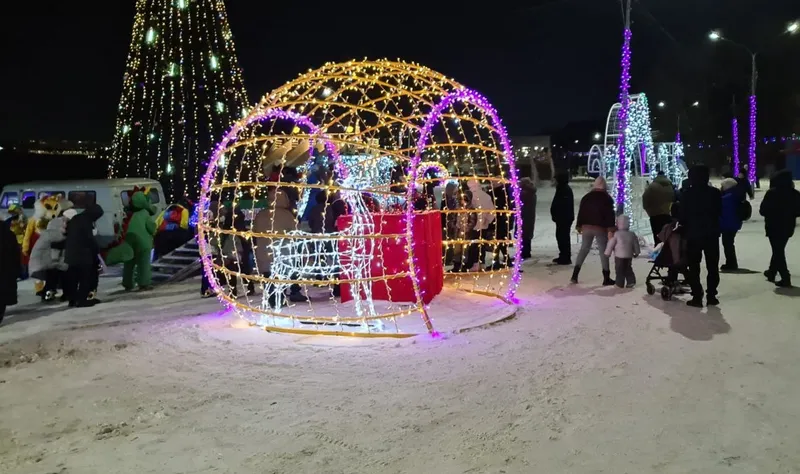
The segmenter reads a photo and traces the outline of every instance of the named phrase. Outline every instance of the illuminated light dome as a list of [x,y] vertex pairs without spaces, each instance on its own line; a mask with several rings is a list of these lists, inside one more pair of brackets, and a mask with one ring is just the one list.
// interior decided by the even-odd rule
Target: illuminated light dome
[[[237,122],[217,147],[201,184],[199,238],[205,271],[219,298],[247,321],[271,330],[297,333],[396,336],[436,332],[435,315],[426,308],[438,291],[435,279],[449,291],[463,290],[477,295],[496,296],[511,305],[519,280],[520,255],[507,248],[517,248],[521,235],[520,198],[513,153],[504,128],[495,110],[484,97],[425,67],[413,63],[366,60],[327,65],[307,73],[268,94],[243,120]],[[445,179],[456,187],[457,206],[436,217],[436,234],[444,234],[441,247],[431,250],[417,232],[432,225],[429,211],[437,209],[443,198]],[[446,268],[458,250],[466,257],[469,244],[481,246],[488,258],[475,273],[451,272]],[[467,209],[461,202],[469,183],[482,185],[498,208]],[[471,217],[494,223],[494,234],[467,235],[461,227]],[[420,330],[409,329],[397,321],[410,314],[419,314]],[[242,245],[255,247],[255,268],[242,258]],[[328,218],[322,233],[313,233],[310,222],[319,223],[318,217]],[[330,221],[344,208],[348,211],[334,231]],[[247,281],[253,283],[259,296],[244,295]],[[228,205],[228,212],[215,212],[217,200]],[[456,232],[447,232],[447,222],[457,222]],[[246,231],[241,220],[253,221]],[[324,192],[330,199],[317,199]]]

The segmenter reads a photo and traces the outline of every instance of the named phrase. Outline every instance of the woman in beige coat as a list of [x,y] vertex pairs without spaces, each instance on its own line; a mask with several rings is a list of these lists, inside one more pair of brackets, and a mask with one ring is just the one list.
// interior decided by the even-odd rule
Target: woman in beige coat
[[[282,189],[269,192],[268,201],[272,204],[271,208],[265,209],[256,214],[252,224],[252,231],[257,234],[261,233],[272,234],[283,234],[296,229],[297,218],[291,201],[286,193]],[[270,245],[273,239],[266,237],[256,237],[255,242],[254,257],[259,273],[267,278],[271,273],[271,266],[274,257]],[[290,291],[289,300],[293,302],[306,301],[307,299],[301,292],[300,285],[292,284]]]

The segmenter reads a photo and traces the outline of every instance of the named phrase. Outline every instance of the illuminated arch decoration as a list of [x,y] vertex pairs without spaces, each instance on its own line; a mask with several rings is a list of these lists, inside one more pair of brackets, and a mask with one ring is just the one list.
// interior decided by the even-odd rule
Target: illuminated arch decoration
[[416,170],[417,176],[424,176],[429,170],[433,170],[437,176],[439,180],[439,184],[445,183],[451,175],[445,166],[438,162],[432,161],[427,162],[422,162],[418,165]]
[[617,173],[619,160],[618,143],[622,134],[622,124],[620,117],[621,103],[614,104],[609,111],[606,128],[604,146],[603,175],[611,186],[611,192],[616,202],[621,203],[626,215],[631,219],[632,228],[636,228],[638,213],[633,211],[643,191],[642,186],[632,183],[631,177],[643,177],[649,175],[652,180],[656,174],[656,156],[654,148],[650,123],[650,112],[646,94],[634,94],[629,97],[630,104],[627,116],[627,132],[625,136],[625,149],[626,166],[624,172],[626,176],[624,190],[625,195],[623,199],[617,199],[619,190],[617,179]]
[[682,159],[684,155],[683,146],[681,142],[671,142],[667,143],[658,143],[658,159],[661,169],[674,185],[678,185],[687,178],[688,171],[685,164]]
[[591,148],[588,154],[587,163],[587,174],[593,177],[600,176],[605,176],[604,171],[605,164],[604,163],[604,151],[602,145],[595,144]]
[[[513,239],[506,245],[515,245],[518,249],[522,238],[521,198],[516,166],[513,151],[508,136],[496,111],[486,98],[474,91],[465,88],[456,90],[449,94],[440,102],[432,110],[422,129],[422,133],[417,145],[417,149],[409,167],[411,174],[409,181],[415,183],[419,181],[419,170],[422,156],[431,141],[434,127],[438,125],[444,113],[458,103],[469,104],[481,110],[488,118],[499,134],[501,149],[500,153],[495,154],[499,167],[505,166],[509,169],[510,181],[503,176],[492,181],[503,186],[510,184],[514,208],[496,209],[498,216],[513,217],[514,221],[513,230]],[[511,279],[505,297],[509,300],[513,300],[520,278],[521,252],[514,252]],[[414,209],[410,205],[407,209],[407,231],[408,235],[413,235]],[[407,198],[411,202],[413,190],[409,185],[407,192]],[[511,221],[506,224],[511,229]],[[452,244],[446,240],[445,245]],[[416,271],[416,267],[412,267],[412,271]]]
[[[471,180],[494,186],[488,192],[504,191],[506,204],[493,211],[458,209],[461,215],[480,212],[506,216],[508,237],[483,240],[486,251],[518,245],[521,234],[520,200],[514,159],[506,133],[495,110],[484,98],[440,74],[413,63],[365,60],[326,65],[303,75],[266,95],[245,119],[236,124],[217,147],[202,183],[200,237],[205,272],[222,302],[252,323],[277,332],[366,336],[411,336],[397,326],[399,318],[419,312],[425,329],[419,332],[437,333],[426,307],[412,241],[414,212],[408,201],[416,184],[426,181],[415,174],[423,160],[441,174],[462,185]],[[339,195],[350,210],[349,224],[335,232],[311,235],[302,224],[278,229],[276,225],[282,195],[294,190],[295,198],[320,204],[324,215]],[[449,287],[499,298],[511,304],[519,281],[519,257],[507,256],[511,264],[474,273],[447,273]],[[214,236],[240,237],[271,256],[269,273],[245,271],[246,263],[237,256],[227,265],[215,259],[212,241]],[[355,253],[343,258],[341,245],[352,250],[359,244],[362,254],[385,269],[381,241],[398,242],[405,248],[405,268],[376,274],[373,267],[369,276],[354,271]],[[213,194],[230,203],[232,211],[241,210],[258,220],[269,212],[270,229],[225,227],[208,209]],[[369,220],[376,212],[391,213],[390,203],[406,209],[394,211],[406,228],[389,236]],[[405,279],[414,287],[413,299],[394,302],[387,281]],[[266,294],[258,298],[236,297],[231,289],[250,281],[264,288]],[[369,288],[386,284],[389,298],[372,301]],[[357,303],[340,303],[335,292],[348,286]],[[325,191],[329,199],[312,201],[308,195]],[[369,174],[363,170],[389,169],[393,163],[388,184],[385,172]],[[456,237],[445,242],[445,246],[470,244]],[[258,212],[258,203],[266,198],[266,209]],[[290,287],[288,306],[281,301]],[[241,209],[247,201],[252,209]]]

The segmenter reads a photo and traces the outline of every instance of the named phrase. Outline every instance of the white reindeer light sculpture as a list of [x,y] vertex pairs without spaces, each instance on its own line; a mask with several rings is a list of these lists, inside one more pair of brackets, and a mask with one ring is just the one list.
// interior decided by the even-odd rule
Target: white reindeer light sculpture
[[[281,283],[270,283],[265,286],[262,299],[262,308],[280,314],[286,302],[286,291],[294,279],[340,280],[343,274],[350,282],[356,313],[359,318],[377,315],[372,296],[372,283],[369,279],[370,275],[370,263],[373,257],[375,224],[361,192],[344,190],[340,193],[352,217],[351,225],[340,232],[319,234],[296,230],[287,233],[292,237],[275,239],[268,245],[273,256],[272,269],[272,277]],[[342,239],[347,242],[345,251],[339,252],[339,243]]]

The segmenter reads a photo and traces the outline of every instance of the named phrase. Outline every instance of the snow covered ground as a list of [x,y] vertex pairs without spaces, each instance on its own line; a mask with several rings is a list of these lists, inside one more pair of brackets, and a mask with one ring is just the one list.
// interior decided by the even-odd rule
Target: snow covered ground
[[[800,390],[800,289],[778,291],[761,276],[770,255],[760,218],[746,224],[738,239],[740,265],[754,272],[722,276],[719,308],[698,310],[645,295],[643,284],[631,291],[600,287],[599,258],[590,255],[578,286],[567,285],[571,268],[547,266],[555,248],[548,210],[553,189],[541,188],[534,253],[539,260],[525,264],[518,316],[509,322],[436,340],[425,337],[402,340],[375,340],[284,336],[242,327],[213,300],[199,300],[197,282],[165,287],[145,296],[120,294],[117,279],[103,278],[103,305],[85,311],[27,305],[12,309],[0,330],[0,472],[5,473],[545,473],[800,473],[800,410],[796,399]],[[790,267],[800,271],[800,236],[788,244]],[[650,268],[644,258],[634,264],[640,282]]]

